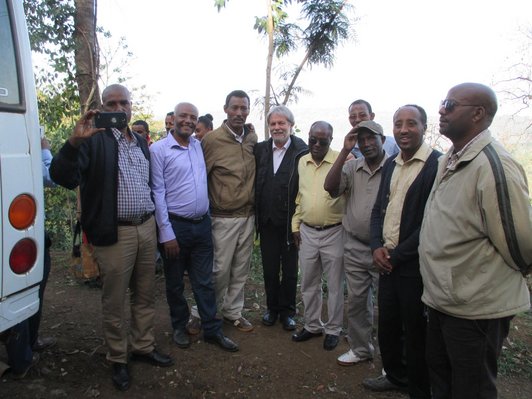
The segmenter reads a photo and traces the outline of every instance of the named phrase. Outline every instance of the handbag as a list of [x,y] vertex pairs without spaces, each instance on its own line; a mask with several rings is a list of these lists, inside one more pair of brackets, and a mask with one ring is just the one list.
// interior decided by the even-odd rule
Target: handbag
[[100,276],[98,264],[94,258],[92,245],[88,243],[82,231],[81,225],[78,220],[74,228],[71,259],[71,266],[74,276],[79,279],[86,280],[96,279]]

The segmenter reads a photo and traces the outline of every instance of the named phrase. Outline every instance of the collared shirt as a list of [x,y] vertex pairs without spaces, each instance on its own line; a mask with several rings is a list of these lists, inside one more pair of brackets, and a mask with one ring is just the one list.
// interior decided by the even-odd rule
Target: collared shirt
[[118,220],[122,220],[129,221],[140,217],[150,212],[153,212],[155,207],[151,198],[151,191],[149,185],[149,171],[150,165],[138,143],[136,138],[133,134],[130,142],[120,130],[112,128],[112,132],[118,144],[118,185],[117,210]]
[[381,170],[384,163],[388,157],[385,155],[377,168],[372,172],[365,159],[354,159],[345,163],[342,170],[341,179],[338,193],[346,193],[346,212],[342,221],[345,230],[362,242],[369,244],[370,238],[370,222],[372,210],[377,196],[381,179]]
[[462,156],[467,150],[469,148],[477,141],[485,136],[489,135],[489,131],[486,129],[473,138],[459,151],[455,152],[454,146],[450,148],[449,153],[450,155],[447,162],[446,168],[443,174],[443,178],[450,172],[454,171],[459,161]]
[[421,171],[432,151],[429,145],[424,142],[411,159],[405,162],[402,158],[402,151],[398,154],[394,161],[396,164],[391,178],[389,202],[386,210],[383,227],[384,246],[389,249],[393,249],[398,245],[399,239],[400,225],[403,206],[406,195],[411,185]]
[[291,139],[289,136],[288,139],[286,143],[280,148],[278,148],[272,140],[273,165],[273,173],[275,174],[280,166],[285,155],[291,143]]
[[231,134],[234,136],[235,140],[241,144],[242,144],[244,136],[244,131],[239,135],[234,132],[227,124],[227,123],[224,122],[225,125]]
[[299,179],[299,191],[296,198],[296,208],[295,213],[292,219],[292,232],[298,232],[300,224],[303,223],[313,226],[325,226],[335,224],[341,222],[344,213],[345,203],[345,195],[333,199],[324,188],[325,179],[339,153],[330,148],[322,161],[319,165],[315,164],[310,153],[301,158],[298,165]]
[[166,138],[154,143],[150,148],[152,165],[151,172],[153,193],[156,207],[155,211],[157,224],[159,229],[159,239],[161,243],[176,239],[168,216],[169,212],[185,218],[196,218],[205,215],[208,211],[209,206],[206,168],[200,141],[191,136],[188,147],[180,146],[171,133]]

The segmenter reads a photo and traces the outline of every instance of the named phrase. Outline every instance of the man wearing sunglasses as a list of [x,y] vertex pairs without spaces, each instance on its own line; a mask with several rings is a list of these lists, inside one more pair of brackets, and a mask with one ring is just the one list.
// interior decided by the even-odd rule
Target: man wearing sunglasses
[[437,168],[437,160],[441,153],[430,148],[423,140],[427,127],[427,114],[421,106],[411,104],[400,107],[395,113],[393,119],[393,131],[401,153],[388,159],[383,166],[379,190],[371,217],[371,239],[370,243],[373,253],[373,260],[380,272],[378,295],[379,318],[378,323],[378,337],[383,367],[386,374],[375,378],[368,378],[363,381],[364,387],[374,391],[399,390],[407,391],[411,398],[431,398],[428,370],[425,360],[425,344],[426,322],[424,307],[421,301],[423,286],[419,269],[419,257],[418,253],[419,235],[425,205],[433,183]]
[[489,87],[475,83],[463,83],[452,88],[440,107],[440,133],[451,139],[453,146],[440,161],[437,176],[427,205],[420,236],[420,261],[424,287],[422,300],[428,307],[427,357],[434,399],[447,398],[496,398],[497,361],[514,315],[530,309],[530,297],[523,275],[529,274],[532,263],[532,214],[526,176],[523,169],[492,136],[489,129],[497,110],[497,100],[495,94]]
[[[295,243],[299,250],[301,274],[301,286],[305,323],[303,328],[292,336],[292,341],[301,342],[326,334],[323,346],[325,350],[333,350],[338,344],[343,321],[343,229],[341,223],[344,211],[345,195],[333,199],[323,188],[326,177],[339,153],[330,149],[333,129],[329,122],[319,121],[312,124],[309,134],[309,153],[301,158],[298,165],[299,181],[299,189],[296,199],[296,209],[292,221],[292,229]],[[328,321],[322,322],[322,274],[326,275],[328,292],[327,311]]]

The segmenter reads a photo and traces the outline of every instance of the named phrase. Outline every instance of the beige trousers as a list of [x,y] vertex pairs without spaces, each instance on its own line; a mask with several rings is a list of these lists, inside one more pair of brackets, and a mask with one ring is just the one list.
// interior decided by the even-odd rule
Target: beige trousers
[[213,271],[218,309],[222,316],[231,320],[235,320],[241,317],[244,304],[244,287],[249,273],[253,246],[254,222],[254,216],[231,218],[212,217],[212,230],[214,249],[214,258]]
[[[301,274],[301,290],[304,307],[305,329],[313,333],[322,332],[333,335],[340,335],[342,329],[344,300],[343,289],[344,276],[343,263],[343,229],[341,225],[322,231],[318,231],[301,223],[300,229],[301,241],[299,255]],[[327,283],[327,321],[322,321],[322,279],[324,275]]]
[[374,322],[374,299],[378,285],[378,279],[379,275],[377,270],[373,263],[373,259],[371,250],[368,244],[363,243],[349,233],[344,230],[344,265],[346,281],[348,292],[347,310],[348,334],[347,335],[351,350],[361,358],[373,358],[374,354],[374,347],[372,341],[372,334]]
[[[127,363],[128,335],[126,328],[126,306],[129,305],[131,311],[130,332],[129,336],[132,352],[141,354],[151,352],[154,348],[154,335],[153,331],[155,310],[154,303],[156,246],[156,237],[155,218],[153,217],[141,225],[137,226],[118,226],[118,242],[110,246],[94,246],[94,255],[99,265],[103,284],[102,296],[103,332],[108,348],[107,359],[113,362],[122,363]],[[131,296],[126,295],[129,287]]]

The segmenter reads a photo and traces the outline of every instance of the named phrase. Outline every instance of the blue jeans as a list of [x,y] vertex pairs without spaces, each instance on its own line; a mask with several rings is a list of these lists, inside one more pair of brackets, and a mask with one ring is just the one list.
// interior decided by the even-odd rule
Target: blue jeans
[[181,220],[170,219],[180,250],[178,257],[174,259],[169,259],[164,256],[164,251],[160,251],[163,257],[164,270],[166,281],[166,290],[167,302],[169,306],[172,326],[174,330],[178,329],[184,330],[190,315],[189,307],[184,295],[184,271],[187,270],[205,336],[214,336],[221,330],[221,320],[216,318],[216,302],[213,278],[213,248],[210,218],[207,214],[199,224]]

